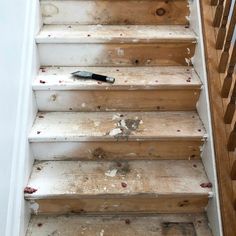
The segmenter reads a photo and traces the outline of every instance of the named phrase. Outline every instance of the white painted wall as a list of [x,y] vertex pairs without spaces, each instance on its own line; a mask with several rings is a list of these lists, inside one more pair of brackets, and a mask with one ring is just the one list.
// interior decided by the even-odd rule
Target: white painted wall
[[23,196],[23,190],[28,178],[29,173],[31,169],[33,158],[28,143],[27,137],[36,113],[36,106],[31,87],[32,79],[35,75],[38,67],[37,58],[36,47],[34,42],[35,30],[38,23],[35,21],[38,9],[36,0],[0,0],[0,27],[1,31],[0,46],[0,141],[0,148],[1,152],[0,157],[1,162],[0,169],[0,236],[13,236],[24,235],[25,227],[28,224],[29,214],[26,210],[25,203]]
[[218,188],[215,157],[213,139],[210,108],[208,89],[208,83],[207,78],[205,58],[203,37],[202,30],[200,6],[200,2],[197,0],[190,0],[190,6],[191,10],[190,23],[191,28],[193,29],[198,37],[198,42],[193,60],[193,65],[203,84],[201,94],[197,105],[197,109],[200,117],[203,122],[207,132],[207,139],[204,145],[202,156],[202,160],[208,177],[213,186],[213,191],[212,196],[210,196],[208,205],[206,209],[209,222],[209,225],[212,230],[214,236],[223,236],[220,209]]

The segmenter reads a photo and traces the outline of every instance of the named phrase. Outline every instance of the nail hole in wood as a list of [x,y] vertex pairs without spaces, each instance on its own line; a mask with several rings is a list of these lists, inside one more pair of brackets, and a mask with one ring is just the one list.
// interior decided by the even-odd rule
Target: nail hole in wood
[[158,8],[156,11],[156,15],[161,16],[163,16],[166,12],[167,11],[163,8]]

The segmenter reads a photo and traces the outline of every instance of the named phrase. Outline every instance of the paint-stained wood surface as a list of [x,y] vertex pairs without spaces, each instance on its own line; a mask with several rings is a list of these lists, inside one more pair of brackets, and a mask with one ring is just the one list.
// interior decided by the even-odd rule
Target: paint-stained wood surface
[[119,91],[39,91],[35,92],[39,111],[154,111],[163,110],[168,111],[173,110],[177,111],[190,110],[196,110],[196,104],[199,98],[200,90],[164,90],[158,91],[152,90],[126,91],[123,90]]
[[124,160],[141,159],[145,160],[158,159],[184,159],[186,160],[199,159],[201,152],[203,148],[203,141],[198,141],[178,140],[172,141],[168,140],[164,141],[156,140],[151,141],[147,140],[140,141],[136,141],[116,142],[112,141],[104,142],[87,142],[89,141],[81,142],[35,142],[31,143],[32,151],[33,149],[34,157],[38,160]]
[[189,9],[187,0],[173,0],[175,1],[155,0],[136,0],[122,1],[124,0],[112,1],[103,0],[61,1],[45,0],[41,2],[41,9],[44,23],[47,24],[109,24],[113,25],[124,24],[145,24],[149,25],[164,24],[168,25],[177,24],[188,24]]
[[36,38],[36,43],[66,43],[64,44],[73,43],[131,43],[129,42],[138,43],[177,42],[189,42],[196,43],[196,36],[194,32],[189,28],[185,28],[184,26],[168,26],[130,25],[120,26],[116,25],[54,25],[47,25],[42,28],[40,32]]
[[[41,68],[38,76],[33,84],[33,88],[35,92],[38,107],[40,111],[126,111],[143,111],[172,110],[195,110],[197,101],[200,93],[201,83],[199,78],[191,67],[129,67],[125,68],[101,67],[61,67],[48,67],[46,68]],[[92,71],[93,73],[104,74],[116,79],[115,84],[104,83],[92,80],[86,80],[79,78],[72,77],[70,73],[79,70]]]
[[39,162],[34,165],[33,171],[29,181],[28,186],[38,190],[32,194],[27,194],[24,196],[34,204],[39,204],[38,212],[47,213],[92,212],[130,212],[134,211],[147,212],[198,212],[203,211],[211,194],[211,188],[205,188],[200,185],[208,183],[201,161],[173,161],[168,160],[164,161],[115,161],[111,162],[61,161]]
[[39,113],[36,119],[29,137],[30,142],[61,141],[87,141],[134,140],[138,141],[143,140],[192,140],[199,141],[204,138],[205,132],[203,125],[196,112],[126,112],[122,113],[106,112],[49,112],[47,113]]
[[194,55],[196,39],[192,31],[183,27],[176,26],[172,27],[161,26],[124,26],[120,27],[114,26],[73,26],[70,28],[63,26],[46,26],[35,40],[38,41],[39,55],[42,66],[48,66],[54,65],[59,66],[131,66],[138,66],[147,65],[151,66],[158,65],[191,65],[191,59]]
[[75,44],[53,43],[47,42],[49,43],[38,44],[40,61],[43,66],[49,66],[53,65],[58,66],[153,66],[157,65],[180,66],[192,65],[191,58],[193,57],[195,50],[195,43],[189,42],[180,43],[176,42],[166,43],[115,43],[111,44],[95,43],[85,43]]
[[[146,90],[179,89],[201,89],[201,83],[200,79],[192,67],[176,66],[173,67],[170,66],[166,67],[42,67],[39,71],[37,78],[33,82],[33,91],[44,90],[118,90]],[[77,71],[88,71],[99,74],[107,75],[116,79],[114,84],[105,83],[92,80],[77,79],[71,76],[71,73]]]
[[146,235],[151,236],[191,236],[195,235],[198,236],[210,236],[212,235],[208,225],[206,216],[202,214],[176,214],[178,215],[156,214],[158,215],[146,216],[135,216],[131,215],[127,216],[104,216],[102,217],[92,216],[36,216],[32,217],[26,236],[51,236],[55,235],[78,236],[130,236],[142,236]]

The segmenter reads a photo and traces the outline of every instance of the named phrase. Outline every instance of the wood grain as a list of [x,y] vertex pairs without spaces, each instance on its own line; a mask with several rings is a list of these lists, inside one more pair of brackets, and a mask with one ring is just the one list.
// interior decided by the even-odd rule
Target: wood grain
[[209,183],[202,164],[200,160],[190,161],[179,161],[164,160],[160,161],[127,161],[119,162],[115,161],[111,162],[103,161],[94,162],[88,161],[61,161],[41,162],[35,163],[28,185],[38,190],[34,193],[25,195],[26,199],[30,200],[39,204],[38,212],[45,213],[74,213],[83,211],[96,213],[103,212],[157,212],[161,213],[176,212],[202,212],[208,201],[208,198],[211,192],[211,188],[202,188],[201,183]]
[[224,109],[223,104],[220,93],[221,88],[220,75],[217,70],[218,62],[218,56],[217,52],[215,48],[216,37],[214,29],[211,24],[213,19],[212,8],[210,5],[210,1],[205,1],[201,1],[202,16],[202,20],[205,43],[206,61],[208,77],[208,82],[211,105],[213,130],[215,147],[218,179],[220,195],[221,212],[223,224],[224,235],[229,236],[234,236],[236,231],[236,225],[231,223],[236,221],[236,217],[233,205],[233,193],[232,182],[230,176],[230,159],[229,154],[227,148],[227,142],[226,127],[223,120],[224,113]]
[[[142,24],[151,25],[162,24],[171,25],[175,24],[177,25],[181,24],[184,25],[188,23],[189,9],[187,0],[176,0],[172,1],[156,0],[142,1],[138,0],[125,1],[121,0],[115,1],[93,0],[81,1],[51,1],[53,0],[45,1],[41,1],[41,7],[44,24],[107,24],[115,25],[126,24],[135,24],[133,25]],[[158,16],[158,9],[163,9]]]
[[[208,226],[207,217],[203,214],[161,214],[154,214],[156,215],[136,216],[131,215],[123,216],[78,216],[72,215],[68,217],[66,216],[33,216],[30,223],[26,236],[36,236],[49,235],[55,232],[59,232],[63,235],[70,236],[92,236],[104,234],[104,236],[134,236],[132,235],[142,236],[146,235],[151,236],[171,236],[175,235],[182,236],[186,235],[207,236],[212,236],[211,232]],[[115,228],[120,230],[114,230]]]
[[36,119],[29,137],[30,142],[61,141],[110,141],[123,140],[132,140],[141,141],[138,139],[145,140],[189,140],[200,141],[204,138],[205,132],[203,125],[196,112],[186,112],[126,112],[122,113],[108,112],[57,112],[39,113]]

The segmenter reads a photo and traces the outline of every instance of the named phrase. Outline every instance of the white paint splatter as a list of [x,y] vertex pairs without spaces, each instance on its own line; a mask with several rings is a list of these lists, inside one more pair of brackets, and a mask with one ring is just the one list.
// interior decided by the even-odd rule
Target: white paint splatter
[[104,234],[104,229],[102,229],[100,233],[100,236],[103,236]]
[[124,56],[125,53],[124,50],[125,49],[119,48],[117,50],[117,55],[120,56]]
[[185,60],[189,67],[191,64],[191,59],[187,58],[185,58]]
[[104,174],[107,176],[111,177],[115,177],[117,173],[118,170],[116,169],[111,169],[113,170],[109,170]]
[[109,134],[111,136],[115,136],[122,133],[122,130],[120,128],[116,128],[112,130],[111,130]]
[[99,127],[101,123],[100,121],[94,121],[94,123],[95,127]]
[[112,120],[116,120],[120,118],[120,114],[118,113],[119,114],[114,114],[112,118]]
[[37,215],[38,214],[39,204],[33,201],[29,204],[31,204],[30,207],[33,212],[33,213]]

